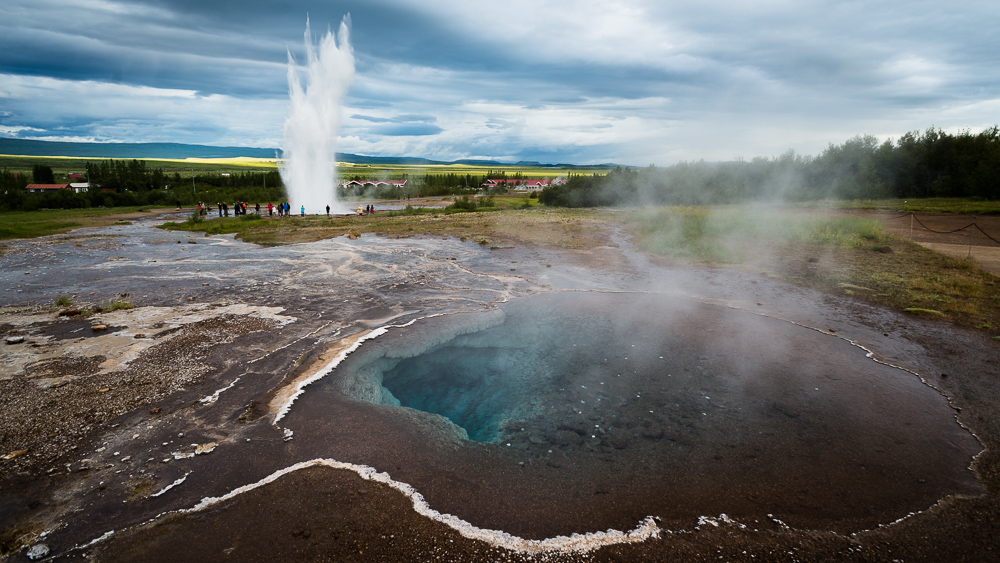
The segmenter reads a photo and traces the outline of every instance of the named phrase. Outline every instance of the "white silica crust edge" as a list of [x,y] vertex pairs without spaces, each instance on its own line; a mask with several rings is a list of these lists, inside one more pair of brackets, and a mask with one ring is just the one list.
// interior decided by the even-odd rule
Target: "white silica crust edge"
[[[357,350],[366,341],[380,336],[386,333],[392,328],[402,328],[410,326],[419,319],[414,319],[404,324],[383,326],[375,329],[360,338],[349,347],[339,353],[336,357],[323,367],[297,385],[295,391],[281,407],[271,424],[276,425],[290,410],[293,403],[303,392],[306,387],[326,376],[353,352]],[[431,315],[423,318],[431,318],[439,315]]]
[[195,506],[181,512],[197,512],[232,499],[241,494],[271,483],[283,476],[302,469],[320,467],[354,471],[364,479],[384,484],[397,490],[409,498],[418,514],[451,527],[464,537],[520,553],[567,552],[586,552],[610,545],[641,542],[651,538],[659,538],[661,530],[652,516],[647,516],[634,530],[627,532],[612,530],[562,536],[541,540],[524,539],[502,531],[479,528],[453,515],[441,513],[431,508],[420,493],[408,484],[394,480],[386,473],[377,471],[372,467],[336,461],[331,459],[316,459],[301,462],[280,470],[254,483],[245,485],[219,497],[207,497]]

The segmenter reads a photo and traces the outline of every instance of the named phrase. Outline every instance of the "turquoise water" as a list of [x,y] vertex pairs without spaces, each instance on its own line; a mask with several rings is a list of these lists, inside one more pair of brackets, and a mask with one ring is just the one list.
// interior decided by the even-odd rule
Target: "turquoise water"
[[557,449],[562,452],[635,453],[652,460],[696,462],[740,450],[752,456],[789,449],[801,455],[829,456],[838,449],[880,452],[893,448],[901,458],[926,454],[918,441],[951,449],[956,434],[970,438],[954,421],[954,413],[942,396],[907,372],[877,363],[846,341],[782,321],[725,308],[650,295],[563,293],[513,300],[496,311],[431,319],[387,334],[355,353],[333,379],[352,397],[380,404],[403,407],[447,419],[461,438],[501,445],[540,458]]
[[[391,427],[402,436],[405,443],[375,448],[368,439],[356,446],[362,462],[401,469],[407,460],[439,452],[449,458],[427,475],[427,483],[436,483],[444,466],[449,474],[467,470],[484,480],[471,490],[468,502],[497,482],[519,492],[549,490],[553,496],[618,500],[658,507],[652,513],[783,515],[802,526],[844,522],[845,529],[924,509],[946,494],[974,494],[982,490],[968,466],[980,448],[976,439],[957,423],[947,400],[913,374],[872,361],[866,351],[836,336],[742,310],[647,294],[553,293],[514,300],[492,311],[429,318],[366,342],[323,382],[339,398],[377,406],[356,411],[372,417],[365,428],[381,442]],[[312,412],[332,419],[358,420],[347,412],[317,405]],[[353,442],[336,442],[351,452]]]
[[383,373],[383,386],[393,394],[403,406],[443,416],[466,431],[469,439],[486,443],[498,439],[502,423],[522,410],[525,402],[530,402],[535,381],[547,379],[542,374],[532,373],[531,366],[537,365],[533,358],[538,351],[496,346],[476,346],[446,345],[420,356],[403,360],[393,368]]

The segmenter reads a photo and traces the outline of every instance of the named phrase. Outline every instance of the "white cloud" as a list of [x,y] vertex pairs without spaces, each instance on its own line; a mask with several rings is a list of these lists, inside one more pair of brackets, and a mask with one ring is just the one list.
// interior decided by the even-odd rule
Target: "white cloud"
[[248,146],[275,146],[274,139],[279,138],[286,104],[285,100],[250,100],[221,95],[200,96],[192,90],[158,88],[89,81],[78,81],[28,76],[0,75],[5,87],[0,99],[10,112],[3,126],[20,137],[28,138],[23,132],[30,132],[34,138],[84,138],[103,141],[142,142],[183,142],[203,144],[230,144]]
[[44,130],[38,128],[27,126],[8,126],[0,125],[0,134],[12,136],[16,136],[22,133],[27,132],[44,132]]
[[[669,164],[681,159],[715,160],[779,154],[790,148],[809,155],[862,132],[889,137],[934,125],[946,129],[990,127],[996,121],[1000,74],[1000,35],[977,32],[1000,20],[1000,4],[968,1],[959,9],[933,1],[849,3],[820,0],[735,3],[725,0],[577,0],[443,1],[384,0],[360,7],[353,17],[358,76],[348,95],[340,151],[439,158],[487,157]],[[246,2],[234,13],[221,4],[168,0],[11,0],[0,5],[0,134],[73,137],[126,141],[165,141],[276,147],[286,110],[285,45],[298,45],[302,30],[290,31],[264,3]],[[312,0],[292,0],[287,11],[301,10],[302,26]],[[418,115],[427,126],[386,126]]]
[[[478,42],[494,45],[496,49],[521,57],[549,63],[594,62],[609,64],[636,64],[670,67],[678,60],[689,66],[693,61],[689,58],[673,59],[683,55],[683,47],[696,39],[697,35],[651,13],[658,3],[652,2],[589,0],[509,0],[505,2],[473,2],[455,0],[420,4],[419,8],[444,22],[457,34],[475,37]],[[413,2],[404,2],[413,8]]]

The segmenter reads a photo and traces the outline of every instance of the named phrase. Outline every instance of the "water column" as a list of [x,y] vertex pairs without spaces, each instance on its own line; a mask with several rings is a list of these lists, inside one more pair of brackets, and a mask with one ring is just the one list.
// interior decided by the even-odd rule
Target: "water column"
[[279,161],[279,171],[288,192],[292,210],[304,206],[308,214],[321,213],[329,204],[332,212],[340,213],[349,211],[336,200],[335,178],[336,174],[335,145],[341,121],[341,103],[354,78],[354,56],[349,40],[349,16],[345,16],[336,35],[330,29],[318,44],[314,42],[307,19],[304,40],[307,58],[305,66],[305,85],[300,79],[300,69],[289,51],[288,79],[290,100],[289,112],[284,125],[282,149],[283,160]]

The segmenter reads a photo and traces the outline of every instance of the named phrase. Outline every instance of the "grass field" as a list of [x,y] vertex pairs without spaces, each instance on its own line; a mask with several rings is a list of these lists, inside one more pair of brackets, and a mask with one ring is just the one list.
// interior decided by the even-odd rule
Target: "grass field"
[[987,331],[992,335],[1000,335],[1000,279],[980,268],[975,261],[957,259],[935,252],[888,232],[878,219],[848,216],[830,209],[804,213],[799,209],[777,209],[718,207],[662,208],[624,215],[624,219],[639,248],[655,256],[710,265],[744,268],[797,283],[887,306],[913,314],[944,319],[960,325]]
[[122,220],[127,220],[132,216],[139,216],[155,212],[147,208],[132,207],[77,209],[67,210],[42,210],[30,212],[0,212],[0,240],[23,238],[30,238],[66,232],[72,229],[85,226],[97,227],[110,225]]
[[[200,159],[166,160],[138,159],[145,160],[149,168],[161,168],[168,174],[180,173],[182,177],[190,178],[194,174],[271,170],[276,169],[276,160],[239,158],[237,159]],[[0,155],[0,169],[6,168],[10,172],[31,174],[34,164],[41,164],[51,167],[57,181],[65,181],[68,173],[85,173],[85,163],[90,162],[97,162],[108,159],[88,157],[49,157]]]
[[[448,165],[377,165],[338,163],[338,174],[345,179],[359,175],[366,178],[398,178],[404,175],[419,176],[430,174],[484,175],[490,170],[503,169],[509,176],[519,172],[528,178],[552,178],[569,174],[581,174],[606,173],[609,169],[605,167],[582,167],[569,169],[540,166],[481,166],[454,164]],[[190,178],[192,174],[221,173],[232,173],[248,171],[275,170],[278,165],[276,159],[239,158],[202,159],[189,158],[185,159],[144,159],[150,168],[161,168],[168,174],[179,173],[182,178]],[[5,168],[13,172],[30,174],[35,163],[51,167],[58,181],[64,181],[68,172],[84,173],[86,161],[95,162],[108,159],[89,157],[49,157],[0,155],[0,169]]]
[[388,177],[400,177],[405,174],[411,176],[422,176],[426,174],[454,174],[463,176],[467,174],[482,176],[491,170],[503,170],[510,176],[519,172],[526,178],[554,178],[571,174],[606,174],[611,168],[603,167],[584,167],[564,168],[541,166],[519,166],[515,165],[495,166],[485,166],[461,164],[439,165],[375,165],[343,163],[338,163],[338,173],[346,179],[358,175],[365,177],[375,177],[381,175]]
[[242,240],[268,246],[308,242],[345,235],[352,230],[360,234],[371,233],[392,237],[404,237],[420,235],[437,235],[474,240],[486,246],[506,246],[520,244],[534,244],[566,248],[584,248],[602,243],[604,230],[599,224],[603,219],[603,214],[593,211],[545,208],[523,194],[494,197],[495,206],[473,212],[454,212],[441,208],[418,208],[393,212],[381,212],[368,216],[314,216],[273,219],[250,216],[164,224],[163,228],[216,234],[233,233]]
[[976,200],[964,198],[923,198],[919,199],[850,200],[842,201],[808,202],[797,204],[797,207],[884,211],[889,211],[903,213],[936,213],[976,214],[981,215],[1000,214],[1000,201]]

